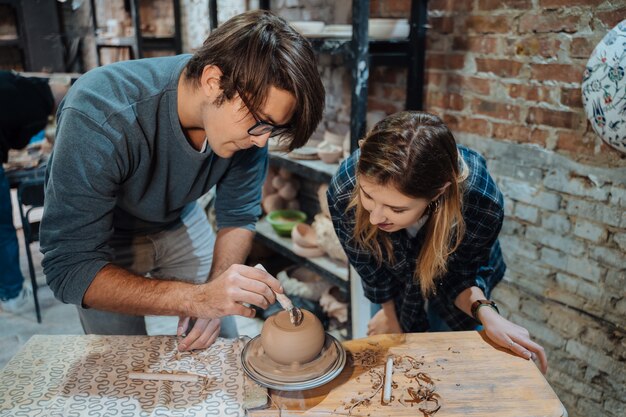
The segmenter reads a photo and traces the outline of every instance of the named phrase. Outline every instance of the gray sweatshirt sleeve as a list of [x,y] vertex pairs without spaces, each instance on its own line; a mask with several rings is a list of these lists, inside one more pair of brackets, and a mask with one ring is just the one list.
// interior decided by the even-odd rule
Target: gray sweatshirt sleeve
[[44,258],[42,263],[48,284],[58,299],[66,303],[81,304],[84,294],[98,272],[112,260],[112,252],[106,243],[113,231],[113,213],[118,185],[123,177],[124,165],[110,138],[112,134],[101,125],[79,111],[69,108],[60,113],[55,146],[46,177],[46,196],[40,234],[41,248]]
[[225,174],[217,184],[216,197],[216,217],[218,229],[229,227],[239,227],[254,231],[256,223],[262,212],[260,203],[263,183],[267,173],[269,161],[267,147],[261,148],[256,147],[235,153],[231,165]]

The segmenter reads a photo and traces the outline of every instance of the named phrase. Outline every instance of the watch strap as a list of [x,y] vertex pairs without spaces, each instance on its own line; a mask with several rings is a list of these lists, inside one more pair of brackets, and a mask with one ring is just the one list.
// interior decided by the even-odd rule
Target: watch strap
[[482,307],[487,306],[493,308],[499,315],[499,310],[496,303],[494,301],[482,299],[481,299],[474,301],[471,306],[471,314],[474,319],[480,323],[480,321],[477,316],[477,314],[478,310]]

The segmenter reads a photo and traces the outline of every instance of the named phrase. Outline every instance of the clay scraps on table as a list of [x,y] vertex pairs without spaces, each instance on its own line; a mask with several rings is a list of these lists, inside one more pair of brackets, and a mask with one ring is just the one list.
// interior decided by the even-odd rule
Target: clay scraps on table
[[[441,396],[437,393],[435,384],[430,376],[420,369],[425,363],[409,355],[394,356],[394,375],[401,374],[407,381],[402,384],[409,387],[397,397],[392,394],[391,401],[386,405],[392,405],[395,400],[404,407],[417,407],[424,417],[431,417],[441,408],[442,402]],[[353,412],[359,407],[368,407],[372,405],[372,399],[382,390],[384,379],[383,365],[380,365],[385,352],[374,343],[370,343],[372,347],[350,355],[353,365],[368,369],[367,374],[371,383],[371,389],[366,392],[357,392],[355,396],[342,403],[343,408],[348,411],[348,415],[354,416]],[[399,385],[394,381],[391,386],[397,390]]]

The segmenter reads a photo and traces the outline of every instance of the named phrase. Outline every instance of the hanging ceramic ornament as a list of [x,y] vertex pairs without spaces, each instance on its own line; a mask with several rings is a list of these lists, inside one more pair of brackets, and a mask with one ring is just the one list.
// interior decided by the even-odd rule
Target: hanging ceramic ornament
[[626,63],[626,20],[623,20],[606,35],[594,50],[588,62],[584,73],[582,85],[582,94],[583,104],[587,117],[596,133],[608,144],[622,153],[626,153],[626,79],[625,75]]

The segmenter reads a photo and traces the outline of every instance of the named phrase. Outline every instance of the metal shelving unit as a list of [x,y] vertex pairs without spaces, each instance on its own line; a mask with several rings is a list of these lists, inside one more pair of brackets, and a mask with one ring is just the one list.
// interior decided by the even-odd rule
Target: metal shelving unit
[[305,266],[322,276],[330,282],[338,286],[341,290],[347,294],[349,290],[349,281],[348,266],[340,263],[326,256],[311,258],[305,258],[298,255],[293,252],[291,239],[286,237],[282,237],[277,234],[269,223],[263,218],[256,225],[257,237],[260,241],[270,248],[291,260],[299,265]]
[[[153,50],[170,50],[176,54],[182,53],[181,19],[180,12],[180,0],[172,0],[174,17],[174,36],[152,36],[144,35],[141,30],[140,0],[129,0],[126,4],[130,15],[134,30],[134,36],[122,36],[110,37],[96,36],[97,62],[101,66],[100,57],[100,50],[104,48],[126,49],[129,51],[130,59],[139,59],[144,57],[144,51]],[[96,0],[91,0],[92,19],[94,30],[98,31],[98,21],[96,9]]]

